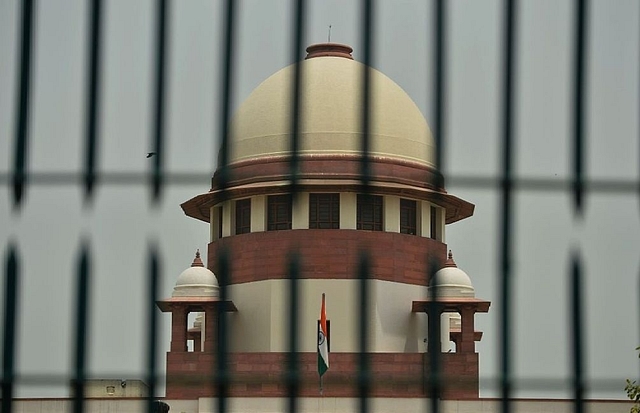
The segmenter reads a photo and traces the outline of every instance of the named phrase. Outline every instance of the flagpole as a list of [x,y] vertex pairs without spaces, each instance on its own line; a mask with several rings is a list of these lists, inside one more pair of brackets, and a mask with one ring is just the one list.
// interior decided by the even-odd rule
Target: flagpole
[[320,319],[318,322],[318,362],[319,382],[320,386],[319,390],[322,397],[323,393],[323,375],[329,367],[328,340],[328,332],[326,324],[325,293],[322,293],[322,302],[320,315]]

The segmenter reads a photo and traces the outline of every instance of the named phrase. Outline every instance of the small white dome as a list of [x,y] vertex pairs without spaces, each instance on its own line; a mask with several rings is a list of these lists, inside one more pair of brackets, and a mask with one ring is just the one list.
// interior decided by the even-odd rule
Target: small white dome
[[434,286],[438,287],[437,293],[439,297],[475,297],[475,291],[470,279],[470,278],[463,270],[459,269],[453,260],[453,256],[451,251],[449,251],[449,255],[444,267],[436,272],[430,283],[430,289]]
[[195,258],[191,266],[184,271],[178,276],[172,295],[172,297],[219,297],[219,285],[214,273],[205,267],[202,261],[198,250]]

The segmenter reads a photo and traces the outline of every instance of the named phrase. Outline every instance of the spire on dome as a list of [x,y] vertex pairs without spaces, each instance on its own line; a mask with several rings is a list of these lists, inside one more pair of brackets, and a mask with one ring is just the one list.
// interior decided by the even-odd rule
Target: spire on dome
[[330,43],[320,43],[311,45],[306,48],[307,54],[304,60],[319,57],[340,57],[348,59],[353,60],[352,54],[353,50],[350,46],[342,44],[328,42]]
[[446,261],[444,265],[444,267],[450,267],[457,268],[457,266],[453,258],[452,250],[449,250],[448,254],[448,258]]
[[200,253],[198,248],[196,251],[195,257],[191,265],[191,267],[204,267],[204,265],[200,257]]

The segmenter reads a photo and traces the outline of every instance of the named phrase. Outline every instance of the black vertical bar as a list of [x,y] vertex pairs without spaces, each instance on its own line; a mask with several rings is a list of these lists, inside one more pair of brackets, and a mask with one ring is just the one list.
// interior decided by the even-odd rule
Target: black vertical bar
[[442,351],[441,344],[442,340],[441,335],[441,305],[438,303],[439,299],[439,289],[437,283],[433,283],[434,277],[438,269],[438,263],[433,259],[429,259],[429,275],[430,285],[428,298],[429,300],[427,312],[428,314],[428,324],[427,347],[429,364],[428,387],[428,393],[430,400],[429,404],[431,413],[438,413],[440,410],[440,401],[442,390],[442,374],[441,363]]
[[[290,151],[291,152],[289,165],[290,171],[291,189],[293,193],[292,200],[294,204],[298,201],[298,183],[300,168],[299,154],[300,146],[300,137],[302,90],[302,58],[301,53],[304,42],[305,24],[305,12],[306,0],[293,0],[293,17],[295,21],[295,26],[291,44],[291,54],[294,67],[294,75],[292,89],[292,117]],[[292,413],[297,411],[297,399],[300,389],[300,379],[298,349],[298,316],[300,256],[298,251],[292,251],[289,264],[289,346],[287,358],[287,374],[286,378],[287,392],[287,411]]]
[[87,93],[87,106],[86,141],[84,165],[84,193],[86,201],[91,201],[96,180],[96,163],[98,147],[98,110],[99,102],[100,64],[101,28],[102,0],[93,0],[89,9],[90,33],[88,69],[89,73]]
[[573,253],[571,261],[571,295],[570,299],[571,307],[571,317],[570,321],[571,329],[571,342],[573,381],[574,412],[581,413],[584,411],[584,377],[583,338],[583,324],[582,316],[583,312],[582,297],[582,280],[581,263],[577,253]]
[[11,244],[6,259],[5,275],[4,314],[3,341],[2,388],[1,411],[7,413],[11,413],[12,409],[13,393],[15,371],[16,325],[17,318],[18,296],[19,292],[18,287],[19,259],[17,249],[15,245]]
[[373,60],[373,49],[374,39],[373,35],[374,13],[374,0],[362,0],[362,20],[363,28],[362,33],[363,55],[362,92],[362,127],[361,156],[361,180],[367,192],[371,177],[370,153],[371,149],[370,135],[371,111],[372,106],[371,99],[371,67]]
[[584,130],[584,111],[586,98],[587,94],[585,93],[586,75],[587,21],[588,4],[587,0],[577,0],[575,7],[575,23],[574,77],[574,94],[573,92],[574,102],[573,169],[574,209],[578,217],[582,215],[584,207],[584,161],[585,157]]
[[167,53],[166,40],[168,36],[169,25],[168,12],[168,0],[160,0],[157,4],[157,28],[156,51],[154,114],[153,128],[154,148],[152,183],[152,196],[155,203],[159,202],[163,186],[164,132],[165,94]]
[[292,40],[291,47],[291,51],[292,61],[294,65],[294,75],[292,89],[292,114],[291,135],[290,150],[291,154],[290,159],[290,175],[292,190],[295,194],[297,191],[299,172],[299,161],[300,139],[299,135],[300,129],[301,119],[302,83],[302,60],[301,51],[304,43],[305,23],[305,9],[306,1],[302,0],[293,0],[294,4],[293,16],[295,20],[295,29]]
[[89,308],[88,304],[89,300],[90,266],[91,266],[89,249],[86,241],[84,241],[81,247],[80,258],[78,262],[77,279],[75,323],[74,373],[73,388],[74,388],[73,413],[79,413],[83,412],[84,407],[86,371],[87,321],[89,318]]
[[[361,163],[360,178],[366,194],[370,191],[371,171],[370,153],[371,149],[370,129],[372,104],[371,99],[371,67],[373,60],[373,49],[374,39],[373,35],[374,15],[374,0],[362,0],[361,4],[362,38],[363,57],[361,93],[362,97],[362,118]],[[371,387],[371,376],[368,351],[368,335],[369,329],[367,311],[369,307],[368,284],[370,269],[370,255],[368,251],[361,251],[359,255],[358,271],[359,285],[358,291],[359,315],[358,329],[359,333],[359,350],[357,380],[359,405],[359,412],[366,413],[369,409],[369,395]]]
[[294,250],[291,254],[289,261],[289,340],[287,359],[287,411],[293,413],[297,411],[297,398],[300,392],[300,375],[298,351],[298,335],[299,319],[298,315],[299,309],[299,286],[300,256],[299,252]]
[[147,310],[147,373],[146,378],[149,389],[149,393],[147,401],[147,412],[154,413],[154,401],[157,385],[157,370],[156,366],[157,354],[158,322],[156,302],[160,288],[159,283],[159,271],[160,273],[158,253],[156,248],[152,247],[149,252],[148,257],[148,283],[146,300]]
[[[227,411],[227,399],[229,391],[229,379],[227,350],[228,344],[228,335],[227,314],[224,307],[219,315],[218,324],[218,342],[216,362],[214,380],[217,398],[217,411],[223,413]],[[223,248],[218,257],[219,270],[220,299],[225,307],[226,306],[228,285],[230,281],[230,261],[229,257],[230,253],[227,248]]]
[[17,111],[14,160],[13,171],[13,202],[15,208],[20,208],[24,193],[27,179],[27,163],[29,120],[29,107],[32,41],[33,29],[33,0],[24,0],[22,4],[22,11],[21,54],[20,65],[18,69],[19,85],[17,100]]
[[357,378],[359,405],[359,413],[368,413],[369,400],[368,396],[370,392],[371,384],[371,374],[369,362],[368,345],[369,325],[368,324],[369,293],[370,255],[368,251],[361,251],[359,255],[358,271],[359,285],[357,302],[359,306],[358,317],[359,349]]
[[510,400],[512,388],[511,379],[511,342],[510,338],[511,324],[511,272],[513,237],[512,238],[513,202],[512,161],[514,152],[512,135],[514,130],[513,113],[515,80],[514,82],[516,19],[516,0],[505,0],[504,22],[505,26],[504,39],[504,66],[502,143],[501,212],[500,223],[500,278],[502,310],[500,315],[501,337],[501,344],[499,348],[499,355],[501,371],[500,383],[501,387],[501,412],[506,413],[510,412]]
[[436,152],[436,168],[442,172],[444,167],[443,163],[444,145],[444,95],[446,68],[445,52],[446,10],[446,3],[442,0],[434,0],[434,31],[433,66],[434,70],[433,85],[433,109],[434,113],[433,124]]
[[231,96],[232,92],[234,44],[234,30],[236,14],[236,7],[237,1],[231,0],[226,0],[224,4],[223,20],[224,30],[223,45],[224,55],[222,61],[223,70],[221,72],[221,85],[222,93],[220,99],[221,106],[220,127],[221,147],[218,159],[220,164],[218,166],[218,187],[224,190],[228,186],[229,174],[228,164],[230,155],[229,125],[231,109]]
[[[304,44],[305,22],[305,12],[306,0],[293,0],[293,16],[295,23],[291,44],[291,56],[294,67],[294,75],[292,89],[292,117],[290,150],[291,154],[289,163],[292,198],[294,205],[298,200],[298,183],[300,168],[299,152],[300,148],[300,137],[302,90],[302,59],[301,52]],[[289,343],[287,358],[286,380],[287,392],[287,411],[292,413],[297,411],[297,398],[300,391],[300,378],[298,348],[298,316],[300,256],[298,251],[292,251],[289,260]]]
[[[223,48],[224,52],[221,75],[221,83],[220,130],[221,144],[217,177],[218,181],[217,186],[223,191],[222,198],[226,198],[225,191],[228,185],[229,177],[229,170],[228,166],[230,153],[229,123],[230,119],[233,72],[234,44],[234,35],[237,1],[231,0],[224,1],[223,18],[224,31],[223,42]],[[228,358],[227,350],[228,346],[228,323],[226,311],[222,311],[219,316],[218,327],[218,350],[216,360],[214,380],[217,396],[217,411],[223,413],[227,412],[229,387]],[[223,248],[218,257],[219,270],[220,298],[222,302],[226,302],[228,285],[231,279],[230,268],[230,252],[227,248]]]

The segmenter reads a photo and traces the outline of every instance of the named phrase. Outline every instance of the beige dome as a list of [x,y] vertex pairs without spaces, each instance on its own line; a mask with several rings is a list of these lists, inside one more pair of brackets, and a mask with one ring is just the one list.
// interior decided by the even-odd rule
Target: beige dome
[[[350,59],[351,48],[343,45],[326,44],[309,47],[325,47],[328,53],[317,53],[302,62],[303,100],[301,107],[301,125],[300,146],[302,154],[358,154],[360,149],[361,129],[361,79],[365,65]],[[231,134],[232,138],[230,163],[260,157],[284,155],[289,151],[291,122],[291,89],[295,68],[294,64],[279,71],[260,84],[239,108],[231,120]],[[371,146],[372,155],[407,160],[434,166],[434,145],[431,133],[424,117],[413,101],[396,83],[380,72],[370,68],[372,105]],[[331,52],[331,47],[340,49],[338,53]]]
[[459,269],[453,260],[453,256],[451,251],[449,251],[448,259],[443,268],[436,272],[430,283],[429,289],[431,289],[435,286],[437,286],[437,293],[439,297],[475,297],[475,291],[470,279],[470,278],[463,270]]
[[177,279],[173,290],[172,297],[219,297],[219,287],[218,282],[213,272],[204,267],[198,250],[192,265],[180,274]]

